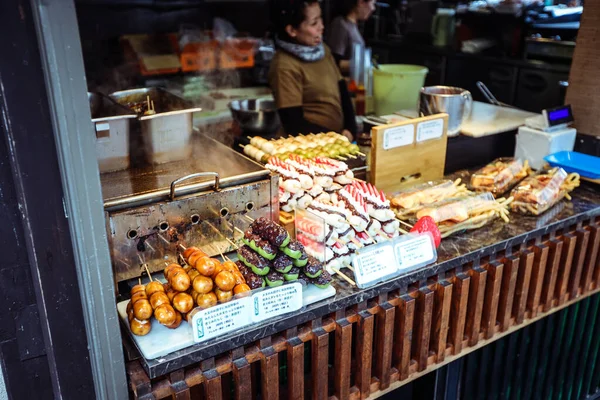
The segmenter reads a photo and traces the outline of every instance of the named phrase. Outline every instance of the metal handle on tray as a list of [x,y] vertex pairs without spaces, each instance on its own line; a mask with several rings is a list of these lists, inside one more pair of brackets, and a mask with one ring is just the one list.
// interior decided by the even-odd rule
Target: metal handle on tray
[[215,172],[202,172],[200,173],[196,173],[185,176],[177,179],[172,182],[170,186],[170,199],[173,200],[175,199],[175,193],[176,185],[186,180],[194,178],[205,177],[214,177],[214,188],[216,192],[220,190],[219,186],[220,180],[219,174]]

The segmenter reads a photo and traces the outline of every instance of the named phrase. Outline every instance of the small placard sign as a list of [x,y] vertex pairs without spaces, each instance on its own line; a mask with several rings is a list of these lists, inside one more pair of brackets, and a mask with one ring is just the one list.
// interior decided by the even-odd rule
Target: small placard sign
[[358,288],[364,288],[388,280],[400,274],[432,263],[437,260],[437,255],[431,234],[427,233],[421,234],[412,233],[410,234],[401,236],[389,241],[368,246],[358,251],[353,260],[354,273]]
[[302,284],[298,282],[259,292],[252,296],[253,308],[252,318],[253,322],[259,322],[263,320],[291,312],[296,311],[302,307]]
[[226,303],[196,312],[193,316],[191,322],[194,341],[198,343],[209,340],[218,336],[222,336],[254,323],[260,322],[280,315],[299,310],[303,306],[302,283],[296,282],[278,287],[256,291],[252,296],[241,297]]
[[400,272],[406,272],[411,269],[417,268],[428,264],[436,260],[437,258],[436,252],[434,246],[433,239],[430,234],[420,234],[420,235],[409,238],[405,240],[396,242],[394,246],[394,251]]
[[377,244],[371,245],[360,250],[355,256],[353,260],[354,272],[356,280],[357,286],[361,288],[367,287],[390,278],[397,273],[397,265],[395,261],[393,249],[391,241]]

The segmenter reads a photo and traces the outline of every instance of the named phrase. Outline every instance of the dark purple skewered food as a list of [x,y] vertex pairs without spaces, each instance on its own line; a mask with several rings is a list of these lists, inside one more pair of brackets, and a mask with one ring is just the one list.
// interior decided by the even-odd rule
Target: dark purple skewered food
[[279,247],[285,247],[290,241],[290,237],[288,233],[284,228],[272,221],[262,217],[257,219],[253,222],[251,226],[253,233],[257,235],[266,240],[274,246]]

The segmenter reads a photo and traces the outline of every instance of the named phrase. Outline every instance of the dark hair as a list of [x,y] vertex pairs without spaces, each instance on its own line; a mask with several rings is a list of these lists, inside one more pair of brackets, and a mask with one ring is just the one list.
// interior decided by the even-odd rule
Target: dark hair
[[305,18],[305,12],[306,8],[314,4],[319,3],[320,0],[271,0],[271,17],[274,30],[278,37],[284,40],[289,40],[289,37],[286,31],[286,27],[290,25],[295,28],[298,28]]
[[345,17],[353,11],[358,5],[360,0],[338,0],[337,3],[337,9],[338,15]]

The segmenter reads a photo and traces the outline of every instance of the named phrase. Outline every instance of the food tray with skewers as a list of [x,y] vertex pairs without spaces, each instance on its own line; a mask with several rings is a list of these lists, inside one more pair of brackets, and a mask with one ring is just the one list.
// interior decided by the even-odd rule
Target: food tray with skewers
[[567,174],[562,168],[558,168],[542,171],[524,180],[512,190],[511,195],[514,199],[511,205],[511,210],[525,215],[532,215],[536,216],[545,212],[564,198],[570,199],[569,193],[580,185],[580,175],[576,173]]
[[268,140],[259,136],[249,137],[250,144],[246,145],[242,145],[244,154],[258,162],[265,164],[274,156],[284,161],[294,155],[307,159],[314,159],[317,157],[326,157],[345,161],[359,157],[364,158],[365,154],[361,153],[358,145],[352,143],[343,135],[334,132],[324,133],[294,136],[283,138]]
[[196,310],[202,310],[246,296],[252,291],[282,286],[284,283],[300,281],[303,285],[303,307],[334,295],[336,290],[331,286],[331,277],[322,263],[307,254],[302,244],[292,239],[284,229],[270,220],[259,218],[253,222],[244,235],[244,246],[238,249],[238,261],[234,262],[224,255],[223,262],[209,257],[201,250],[195,247],[186,248],[181,254],[181,263],[170,263],[163,271],[166,283],[161,280],[153,279],[146,285],[138,284],[131,289],[131,299],[117,304],[122,319],[127,325],[134,341],[145,358],[152,359],[194,344],[188,318]]
[[491,193],[483,193],[456,200],[454,199],[431,205],[423,208],[416,213],[416,218],[420,219],[426,217],[432,218],[438,226],[442,238],[464,231],[480,228],[494,220],[500,217],[504,222],[509,222],[508,216],[509,212],[508,208],[513,199],[512,198],[504,199],[505,198],[495,199]]
[[478,192],[490,192],[496,197],[500,196],[510,190],[519,182],[527,177],[531,172],[527,159],[524,161],[512,158],[499,158],[488,164],[484,167],[477,171],[471,176],[469,188]]
[[391,196],[391,205],[398,219],[404,221],[415,219],[417,212],[426,207],[436,203],[453,199],[460,199],[468,196],[473,193],[467,189],[466,184],[461,184],[461,178],[454,181],[446,180],[421,184],[402,191]]

